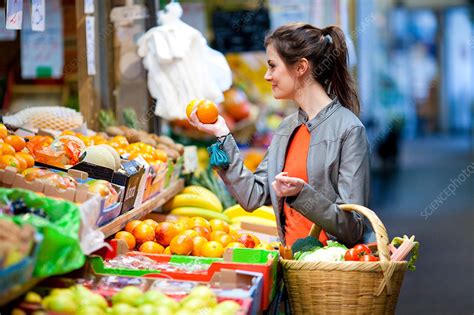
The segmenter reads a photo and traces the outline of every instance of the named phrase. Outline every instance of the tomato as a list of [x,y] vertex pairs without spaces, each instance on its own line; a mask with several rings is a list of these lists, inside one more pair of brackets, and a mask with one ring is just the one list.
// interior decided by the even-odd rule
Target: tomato
[[360,256],[356,255],[355,250],[356,249],[352,248],[348,250],[347,250],[345,254],[344,259],[346,261],[359,261],[359,257]]
[[366,254],[368,255],[363,255],[360,257],[360,261],[367,262],[372,262],[379,261],[379,258],[371,254]]
[[360,257],[364,255],[368,255],[372,254],[372,253],[370,249],[367,245],[363,244],[359,244],[353,247],[357,256]]

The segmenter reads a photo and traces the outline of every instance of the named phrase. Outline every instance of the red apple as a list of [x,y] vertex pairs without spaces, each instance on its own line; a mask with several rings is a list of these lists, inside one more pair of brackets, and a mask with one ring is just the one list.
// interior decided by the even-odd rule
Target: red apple
[[108,206],[112,205],[118,201],[118,194],[113,187],[111,183],[105,180],[92,180],[86,183],[89,187],[89,192],[95,193],[98,194],[105,199],[105,207],[110,207]]
[[239,242],[243,244],[246,248],[254,248],[256,244],[254,238],[249,234],[240,234],[237,239],[237,242]]

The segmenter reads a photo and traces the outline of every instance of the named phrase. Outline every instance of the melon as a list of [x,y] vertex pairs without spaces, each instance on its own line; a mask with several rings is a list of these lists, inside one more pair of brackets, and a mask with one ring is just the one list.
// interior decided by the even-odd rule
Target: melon
[[101,145],[95,145],[86,148],[83,152],[84,157],[82,161],[83,161],[100,166],[102,166],[113,170],[117,170],[116,165],[116,160],[113,154],[106,148]]

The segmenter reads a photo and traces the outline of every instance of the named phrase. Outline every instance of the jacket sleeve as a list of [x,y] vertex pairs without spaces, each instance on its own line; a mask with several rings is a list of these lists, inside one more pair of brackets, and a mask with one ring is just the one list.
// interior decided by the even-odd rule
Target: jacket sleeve
[[247,211],[252,211],[265,204],[270,204],[270,198],[267,174],[267,166],[268,150],[254,174],[245,167],[241,155],[234,138],[230,134],[225,140],[223,148],[230,160],[230,166],[226,169],[219,169],[218,172],[220,176],[223,180],[227,188],[240,205]]
[[337,185],[338,189],[338,196],[335,202],[331,201],[319,191],[307,184],[306,183],[298,195],[285,198],[288,205],[297,211],[345,244],[351,246],[355,244],[361,240],[364,232],[364,219],[358,213],[341,210],[338,206],[340,204],[351,203],[366,206],[368,202],[369,192],[369,153],[367,137],[363,126],[356,126],[349,130],[348,134],[343,141],[340,160],[338,181]]

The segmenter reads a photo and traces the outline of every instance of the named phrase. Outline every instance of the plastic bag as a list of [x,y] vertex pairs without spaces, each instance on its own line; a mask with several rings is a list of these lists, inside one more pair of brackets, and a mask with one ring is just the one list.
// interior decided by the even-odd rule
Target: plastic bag
[[54,275],[66,273],[82,267],[85,261],[85,257],[80,247],[79,232],[81,221],[81,216],[78,206],[70,202],[40,196],[31,191],[20,189],[12,189],[0,188],[0,200],[5,202],[23,199],[26,205],[31,208],[39,208],[43,209],[47,216],[48,220],[38,216],[29,214],[16,216],[12,219],[21,224],[28,223],[35,227],[37,231],[43,235],[43,240],[40,245],[34,272],[34,277],[46,277]]

